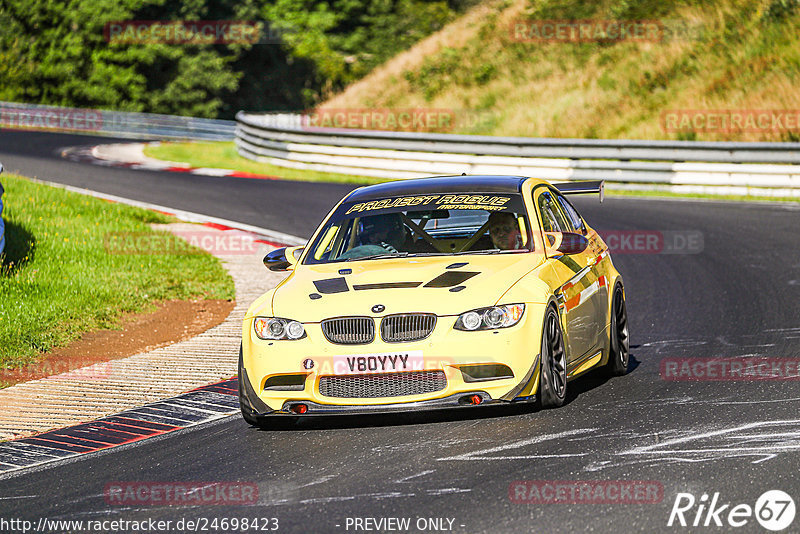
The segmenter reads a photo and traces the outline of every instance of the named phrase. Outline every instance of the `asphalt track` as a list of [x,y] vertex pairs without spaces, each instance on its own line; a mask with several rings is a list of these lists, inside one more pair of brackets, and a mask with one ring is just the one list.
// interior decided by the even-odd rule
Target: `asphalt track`
[[[280,533],[368,532],[355,527],[354,518],[411,518],[409,530],[374,529],[386,532],[448,531],[470,533],[559,532],[700,532],[709,531],[766,532],[752,516],[741,529],[726,524],[728,510],[739,503],[753,505],[765,490],[784,490],[800,505],[800,386],[799,381],[667,381],[661,377],[662,359],[769,356],[783,362],[800,359],[800,207],[792,206],[608,198],[602,205],[586,197],[575,202],[589,223],[601,230],[700,231],[704,250],[693,254],[615,254],[613,260],[625,278],[632,340],[632,361],[627,376],[607,380],[591,375],[571,382],[565,407],[539,412],[527,407],[480,408],[448,413],[307,420],[270,431],[255,430],[236,417],[114,449],[0,478],[0,519],[125,520],[173,520],[207,518],[278,518]],[[56,156],[60,147],[103,142],[95,137],[2,131],[0,135],[0,159],[8,171],[306,236],[350,186],[341,185],[210,177],[99,167],[65,161]],[[256,506],[161,506],[108,504],[103,497],[105,485],[117,481],[239,481],[257,483],[260,497]],[[656,503],[531,504],[511,502],[508,487],[519,480],[560,481],[654,481],[663,487],[663,499]],[[724,527],[666,527],[677,493],[717,493],[721,504],[732,504],[721,516]],[[448,518],[438,530],[419,518]],[[785,532],[800,532],[799,516]],[[684,515],[689,523],[695,519],[696,506]]]

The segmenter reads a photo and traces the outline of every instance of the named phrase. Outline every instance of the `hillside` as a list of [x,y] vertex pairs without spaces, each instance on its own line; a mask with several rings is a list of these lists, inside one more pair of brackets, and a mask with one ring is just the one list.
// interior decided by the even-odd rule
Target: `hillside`
[[[800,0],[688,0],[665,2],[657,0],[486,0],[452,23],[393,58],[325,103],[325,108],[448,109],[469,117],[452,131],[460,133],[544,137],[800,141],[800,6]],[[651,21],[659,26],[658,38],[573,41],[546,36],[542,31],[544,21],[591,21],[595,27],[602,21]],[[740,128],[725,128],[712,122],[711,110],[728,110],[741,115]],[[667,114],[682,110],[678,118],[701,115],[703,127],[666,127]],[[779,120],[758,121],[758,110],[781,110]]]

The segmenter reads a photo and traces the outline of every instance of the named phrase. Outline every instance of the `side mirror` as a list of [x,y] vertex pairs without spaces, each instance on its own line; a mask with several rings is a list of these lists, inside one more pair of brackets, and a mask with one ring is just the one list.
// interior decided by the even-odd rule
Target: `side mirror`
[[545,232],[546,246],[548,255],[559,255],[564,254],[568,255],[581,253],[586,250],[589,244],[587,238],[580,234],[568,232]]
[[274,250],[268,253],[263,260],[264,265],[271,271],[283,271],[292,270],[302,254],[304,247],[283,247]]

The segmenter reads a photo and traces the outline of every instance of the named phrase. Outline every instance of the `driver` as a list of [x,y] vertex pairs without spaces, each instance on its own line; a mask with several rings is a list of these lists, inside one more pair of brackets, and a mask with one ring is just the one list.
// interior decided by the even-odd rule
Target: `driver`
[[488,218],[489,226],[489,233],[495,248],[502,250],[515,250],[523,248],[522,239],[518,222],[514,214],[506,212],[492,212]]
[[399,248],[405,248],[406,231],[401,217],[399,213],[387,213],[362,218],[362,235],[361,239],[363,245],[378,245],[390,252],[397,253]]

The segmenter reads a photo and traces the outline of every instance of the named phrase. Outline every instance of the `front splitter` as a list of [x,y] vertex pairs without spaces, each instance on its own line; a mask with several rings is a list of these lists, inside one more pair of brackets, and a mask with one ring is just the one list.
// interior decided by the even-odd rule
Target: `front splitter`
[[[281,409],[265,415],[286,416],[344,415],[395,413],[414,412],[440,410],[449,410],[463,408],[474,408],[479,406],[496,405],[508,405],[512,403],[501,399],[492,399],[488,393],[481,391],[474,391],[455,394],[444,398],[414,402],[402,403],[366,405],[323,404],[307,401],[286,401]],[[466,400],[475,395],[481,399],[480,403],[473,403]],[[298,405],[306,405],[306,411],[302,414],[295,410]],[[535,395],[519,401],[530,402],[535,400]]]

